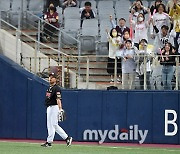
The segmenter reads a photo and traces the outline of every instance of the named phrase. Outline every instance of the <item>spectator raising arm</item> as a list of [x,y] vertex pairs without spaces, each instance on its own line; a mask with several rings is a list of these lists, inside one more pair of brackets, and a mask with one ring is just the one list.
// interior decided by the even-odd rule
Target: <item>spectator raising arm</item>
[[149,17],[147,22],[149,26],[151,22],[151,16],[152,18],[150,9],[147,9],[148,15]]
[[159,31],[155,24],[154,23],[152,19],[151,22],[153,26],[154,30],[156,34],[160,32]]
[[133,26],[135,26],[135,21],[133,21],[133,18],[131,12],[129,16],[130,30],[130,37],[132,41],[133,37]]
[[77,1],[75,0],[65,0],[62,5],[64,7],[73,7],[77,6]]
[[110,15],[110,20],[112,27],[112,28],[116,28],[117,25],[114,23],[112,15]]
[[124,34],[127,30],[129,32],[130,31],[129,27],[126,26],[126,20],[124,18],[120,18],[118,22],[118,25],[115,24],[113,20],[112,15],[110,15],[110,20],[112,27],[112,28],[116,28],[117,32],[118,32],[119,36],[123,37]]
[[130,8],[130,13],[132,13],[134,17],[137,17],[139,14],[140,13],[144,14],[143,15],[147,14],[147,8],[143,6],[143,4],[141,0],[136,0]]

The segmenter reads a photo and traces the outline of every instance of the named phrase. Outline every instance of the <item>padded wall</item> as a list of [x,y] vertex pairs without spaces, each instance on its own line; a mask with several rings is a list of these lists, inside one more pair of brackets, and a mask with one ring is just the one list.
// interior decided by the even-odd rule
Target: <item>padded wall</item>
[[[118,127],[118,139],[113,141],[107,138],[106,137],[105,142],[133,142],[138,143],[140,138],[140,134],[138,134],[138,140],[130,140],[129,136],[127,140],[121,140],[119,137],[120,134],[125,132],[129,134],[130,132],[130,126],[138,125],[138,130],[148,130],[147,138],[146,138],[145,143],[157,143],[180,144],[180,135],[179,131],[175,136],[165,136],[164,132],[165,124],[165,110],[175,110],[178,116],[177,125],[180,123],[180,117],[179,113],[180,109],[179,91],[119,91],[121,90],[114,91],[92,90],[62,90],[63,107],[67,113],[67,120],[61,123],[60,124],[71,137],[72,135],[75,141],[83,141],[83,132],[88,129],[91,130],[107,130],[109,131],[115,129],[116,124]],[[45,92],[48,86],[48,83],[23,69],[5,57],[0,54],[0,73],[1,71],[0,80],[0,138],[9,138],[46,139],[47,135],[46,122],[46,109],[44,105]],[[173,131],[174,127],[170,125],[168,126],[169,131]],[[59,140],[61,139],[57,134],[55,139]],[[169,119],[173,119],[173,116],[169,114]],[[91,141],[98,141],[94,139]]]

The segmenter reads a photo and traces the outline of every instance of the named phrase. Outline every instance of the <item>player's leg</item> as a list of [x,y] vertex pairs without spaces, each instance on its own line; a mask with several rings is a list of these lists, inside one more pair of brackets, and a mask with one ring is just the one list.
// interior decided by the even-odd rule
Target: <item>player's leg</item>
[[55,130],[52,124],[51,118],[52,114],[52,107],[48,107],[47,110],[47,127],[48,133],[47,142],[41,145],[41,146],[46,147],[51,147],[51,144],[53,141],[55,133]]
[[68,137],[68,136],[64,130],[58,125],[58,114],[59,110],[58,106],[53,106],[53,111],[52,115],[53,119],[52,117],[52,123],[55,130],[67,143],[67,146],[71,145],[72,139],[72,137]]
[[55,129],[53,125],[53,106],[49,107],[48,106],[47,113],[47,124],[48,134],[47,141],[48,143],[52,143],[54,139],[55,133]]

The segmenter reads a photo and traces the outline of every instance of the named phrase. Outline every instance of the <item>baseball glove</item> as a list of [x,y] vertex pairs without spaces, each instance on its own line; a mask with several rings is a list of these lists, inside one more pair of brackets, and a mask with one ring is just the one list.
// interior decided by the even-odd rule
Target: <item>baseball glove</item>
[[62,109],[61,109],[58,114],[58,121],[61,122],[65,120],[66,120],[66,115],[64,110]]

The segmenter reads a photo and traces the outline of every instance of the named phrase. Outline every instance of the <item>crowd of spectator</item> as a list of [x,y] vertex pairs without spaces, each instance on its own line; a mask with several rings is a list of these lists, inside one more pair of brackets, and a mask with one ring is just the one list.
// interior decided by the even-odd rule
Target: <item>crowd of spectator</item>
[[[152,61],[156,55],[159,61],[162,66],[162,73],[161,71],[163,90],[172,90],[172,86],[171,81],[172,81],[175,69],[174,67],[176,64],[175,58],[179,51],[179,46],[180,38],[179,40],[180,26],[180,6],[178,0],[169,0],[168,5],[167,9],[161,0],[156,0],[154,5],[149,8],[144,7],[142,0],[136,0],[130,7],[130,14],[129,16],[130,26],[129,30],[124,24],[123,27],[128,30],[123,31],[113,23],[112,16],[110,16],[110,21],[112,24],[112,28],[115,28],[121,38],[115,41],[114,42],[115,37],[109,37],[109,47],[108,71],[109,73],[109,67],[111,62],[111,68],[114,72],[113,68],[115,61],[116,57],[112,57],[112,53],[118,53],[118,58],[120,59],[122,76],[122,89],[134,89],[135,76],[137,73],[139,78],[140,84],[140,89],[151,89],[151,85],[150,80],[152,69]],[[148,32],[149,28],[151,36],[154,40],[154,46],[153,51],[149,52],[148,49]],[[128,34],[130,31],[130,38],[123,42],[126,31]],[[116,46],[112,52],[112,45]],[[147,21],[145,18],[146,15]],[[125,19],[122,21],[126,21]],[[143,76],[146,75],[146,77]]]
[[[115,23],[112,15],[110,15],[110,22],[112,26],[112,29],[106,30],[107,35],[109,44],[109,55],[107,67],[107,71],[111,77],[111,83],[114,82],[114,72],[115,60],[117,57],[117,82],[122,82],[122,89],[134,89],[135,74],[138,74],[141,89],[151,89],[150,80],[152,69],[151,67],[154,56],[159,56],[158,60],[162,66],[162,80],[163,88],[167,90],[171,90],[172,88],[171,82],[174,74],[175,56],[180,52],[179,45],[180,40],[179,36],[180,32],[180,0],[169,0],[165,7],[163,0],[155,0],[154,4],[148,8],[143,5],[143,1],[139,0],[135,0],[129,8],[129,19],[124,19],[123,17],[117,20],[118,25]],[[57,22],[59,18],[55,6],[60,5],[55,3],[51,1],[54,5],[50,3],[48,9],[48,11],[45,16],[45,20],[49,23],[57,27],[59,26]],[[91,2],[86,1],[83,8],[80,8],[81,13],[80,17],[81,19],[81,23],[80,25],[82,28],[83,20],[88,19],[96,18],[96,14],[91,6]],[[63,10],[67,7],[77,7],[77,0],[65,0],[62,4]],[[148,51],[148,35],[154,40],[154,46],[153,51]],[[126,27],[126,21],[129,20],[130,27]],[[48,30],[53,31],[53,29],[49,29],[48,24],[47,27]]]

